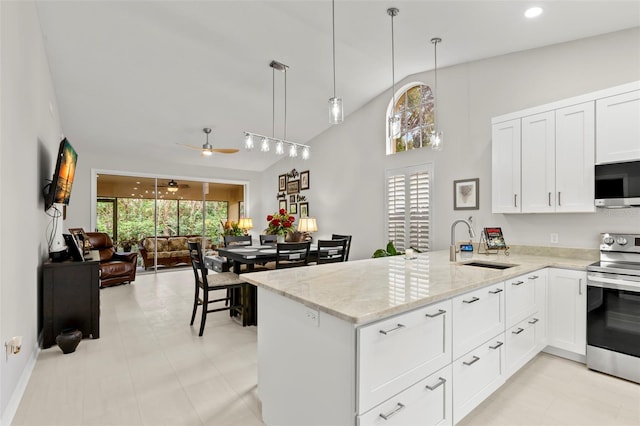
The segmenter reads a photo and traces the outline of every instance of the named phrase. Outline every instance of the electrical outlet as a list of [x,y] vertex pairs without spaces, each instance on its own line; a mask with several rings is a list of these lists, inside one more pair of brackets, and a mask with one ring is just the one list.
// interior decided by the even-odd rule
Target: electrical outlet
[[559,240],[559,237],[557,233],[551,233],[550,236],[550,243],[554,244],[558,244]]
[[309,308],[305,308],[305,319],[309,321],[315,325],[315,326],[319,326],[319,312],[320,311]]

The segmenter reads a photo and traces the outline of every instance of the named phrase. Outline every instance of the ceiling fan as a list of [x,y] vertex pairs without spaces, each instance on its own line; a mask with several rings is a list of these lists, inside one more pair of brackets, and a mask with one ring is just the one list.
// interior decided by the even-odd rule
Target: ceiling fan
[[159,182],[157,185],[158,188],[165,188],[170,192],[174,193],[178,191],[178,189],[184,189],[189,188],[189,184],[177,184],[179,183],[172,179],[170,181],[165,184]]
[[211,156],[214,152],[219,153],[226,154],[230,154],[237,153],[240,149],[224,148],[215,148],[210,144],[208,139],[211,132],[211,128],[203,128],[203,131],[206,135],[206,143],[202,145],[202,147],[195,146],[187,144],[178,144],[192,149],[200,150],[203,156]]

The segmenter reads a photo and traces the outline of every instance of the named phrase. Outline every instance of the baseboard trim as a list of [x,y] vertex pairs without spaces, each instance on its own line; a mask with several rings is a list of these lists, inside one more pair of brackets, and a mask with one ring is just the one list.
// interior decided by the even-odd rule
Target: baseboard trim
[[546,346],[543,350],[543,352],[547,353],[574,361],[579,363],[586,364],[586,356],[582,355],[562,349],[551,346]]
[[7,425],[11,425],[18,408],[23,397],[37,360],[39,354],[41,350],[40,347],[36,347],[36,350],[32,353],[28,362],[14,390],[5,410],[4,411],[0,420],[0,426]]

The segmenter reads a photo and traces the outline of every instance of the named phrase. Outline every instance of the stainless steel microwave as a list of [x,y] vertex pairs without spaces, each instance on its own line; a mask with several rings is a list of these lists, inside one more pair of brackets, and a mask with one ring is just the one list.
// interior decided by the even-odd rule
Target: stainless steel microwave
[[627,162],[595,165],[595,205],[598,207],[607,207],[611,208],[622,207],[640,206],[640,161]]

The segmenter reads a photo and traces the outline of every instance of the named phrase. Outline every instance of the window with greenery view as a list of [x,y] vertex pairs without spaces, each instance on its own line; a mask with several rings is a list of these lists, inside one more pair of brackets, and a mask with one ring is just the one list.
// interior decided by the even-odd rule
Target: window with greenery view
[[406,89],[398,98],[392,112],[396,114],[400,117],[400,134],[392,140],[388,140],[387,147],[387,154],[392,154],[431,146],[430,137],[434,129],[434,100],[432,91],[429,86],[422,84],[417,84]]

